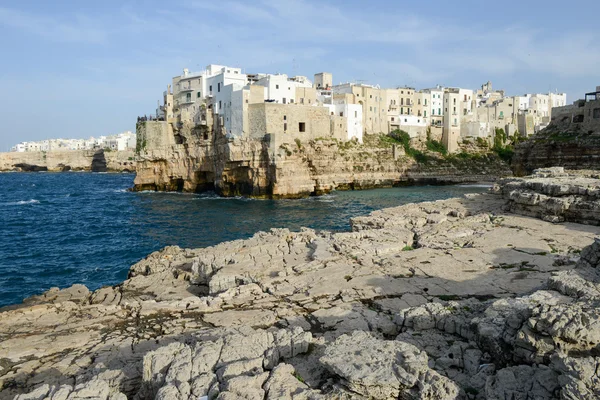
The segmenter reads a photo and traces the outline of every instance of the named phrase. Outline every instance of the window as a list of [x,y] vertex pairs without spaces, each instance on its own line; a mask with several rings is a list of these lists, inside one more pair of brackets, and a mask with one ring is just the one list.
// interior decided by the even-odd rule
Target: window
[[287,131],[287,123],[284,123],[284,131]]
[[213,91],[212,86],[212,85],[209,86],[209,90],[212,94],[212,89]]
[[405,118],[404,122],[407,123],[407,119]]
[[290,99],[290,104],[294,103],[294,99]]
[[282,100],[283,104],[287,104],[287,103],[285,96]]
[[393,117],[391,117],[391,121],[394,122],[395,118]]
[[201,92],[197,92],[197,98],[200,98],[201,96]]
[[596,108],[594,109],[593,110],[593,119],[600,119],[600,108]]
[[355,111],[355,118],[357,118],[357,111]]
[[427,99],[424,99],[424,105],[427,105]]
[[418,99],[418,105],[422,104],[421,103],[421,99]]
[[373,112],[371,111],[373,111],[373,107],[371,106],[369,111]]
[[343,111],[342,113],[341,111],[339,114],[340,117],[343,117],[344,115]]
[[222,83],[218,83],[218,92],[220,92],[221,84]]
[[304,98],[300,98],[300,103],[303,104],[304,104]]
[[441,108],[438,108],[438,115],[441,115]]
[[427,117],[427,113],[425,109],[423,116],[426,117]]
[[276,85],[276,89],[279,89],[279,85]]
[[404,105],[404,98],[401,98],[400,101],[401,101],[401,105]]
[[305,123],[303,122],[299,122],[299,132],[305,132]]
[[284,122],[285,121],[287,121],[287,117],[285,114],[283,117]]
[[219,110],[221,110],[222,105],[222,101],[219,101]]
[[374,96],[370,95],[370,99],[371,98]]

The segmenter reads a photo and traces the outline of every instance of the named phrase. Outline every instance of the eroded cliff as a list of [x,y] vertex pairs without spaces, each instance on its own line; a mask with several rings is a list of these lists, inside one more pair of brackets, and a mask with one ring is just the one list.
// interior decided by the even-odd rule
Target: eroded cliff
[[74,150],[64,150],[66,151],[30,152],[16,152],[0,153],[0,171],[23,171],[27,172],[44,171],[56,172],[73,171],[116,172],[133,172],[135,169],[135,151]]
[[[138,136],[142,141],[140,145],[140,158],[137,164],[135,190],[156,190],[197,192],[210,189],[224,196],[236,196],[240,195],[273,198],[294,198],[322,194],[334,190],[373,188],[415,183],[435,183],[440,184],[494,180],[498,177],[511,174],[508,166],[493,153],[483,151],[475,154],[461,153],[462,157],[445,157],[438,153],[429,153],[419,161],[407,155],[400,144],[384,140],[382,135],[366,135],[364,144],[353,142],[340,142],[334,139],[320,139],[305,141],[286,141],[284,136],[265,135],[263,139],[228,139],[197,127],[185,126],[174,133],[166,123],[143,123],[138,125]],[[162,124],[162,130],[153,124]]]
[[512,162],[512,168],[515,175],[521,176],[531,174],[536,168],[561,167],[572,170],[600,169],[600,129],[588,126],[583,123],[572,122],[570,117],[553,119],[549,126],[516,146]]

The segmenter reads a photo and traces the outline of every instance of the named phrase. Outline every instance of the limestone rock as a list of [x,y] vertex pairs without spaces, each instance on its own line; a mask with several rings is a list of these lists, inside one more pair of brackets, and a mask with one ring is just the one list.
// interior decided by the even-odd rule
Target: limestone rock
[[344,383],[350,390],[375,399],[385,399],[403,397],[412,392],[418,393],[419,398],[436,399],[449,399],[458,398],[459,388],[446,378],[429,369],[427,355],[412,345],[398,341],[386,341],[378,340],[368,333],[360,331],[356,331],[350,335],[343,335],[326,348],[325,355],[320,359],[331,371],[342,378]]

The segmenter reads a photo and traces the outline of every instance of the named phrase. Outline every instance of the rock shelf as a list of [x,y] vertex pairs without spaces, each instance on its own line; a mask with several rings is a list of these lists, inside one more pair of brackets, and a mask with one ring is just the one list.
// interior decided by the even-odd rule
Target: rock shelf
[[[598,179],[591,176],[562,179],[559,171],[546,171],[546,175],[500,182],[493,193],[394,207],[351,219],[351,231],[338,233],[280,229],[257,233],[253,237],[202,249],[164,248],[131,267],[127,281],[91,292],[79,284],[64,290],[55,289],[0,311],[0,399],[100,399],[104,400],[147,399],[594,399],[600,397],[600,310],[600,241],[598,237]],[[549,204],[560,204],[549,215]],[[564,206],[564,196],[575,199]],[[537,196],[537,202],[520,200]]]

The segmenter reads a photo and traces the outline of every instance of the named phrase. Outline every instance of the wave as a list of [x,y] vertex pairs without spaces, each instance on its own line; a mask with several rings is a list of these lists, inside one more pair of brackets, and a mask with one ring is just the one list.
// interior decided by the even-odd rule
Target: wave
[[5,203],[3,204],[9,206],[18,205],[37,204],[41,203],[40,202],[39,200],[33,199],[29,199],[31,200],[13,202]]

